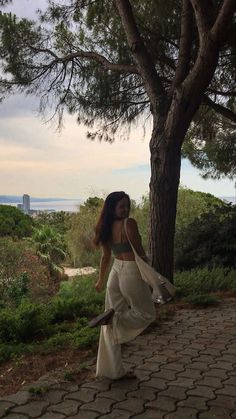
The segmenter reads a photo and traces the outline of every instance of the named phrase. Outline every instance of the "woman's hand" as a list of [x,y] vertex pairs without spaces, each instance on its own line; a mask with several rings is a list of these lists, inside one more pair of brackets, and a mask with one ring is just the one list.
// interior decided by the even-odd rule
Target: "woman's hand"
[[101,292],[103,287],[103,281],[98,280],[95,285],[95,288],[97,292]]

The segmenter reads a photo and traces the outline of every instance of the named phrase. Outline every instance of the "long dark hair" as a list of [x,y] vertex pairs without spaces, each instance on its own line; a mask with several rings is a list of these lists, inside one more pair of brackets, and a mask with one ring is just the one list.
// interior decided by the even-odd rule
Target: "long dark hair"
[[117,203],[122,199],[127,197],[129,205],[130,208],[130,198],[123,190],[118,192],[113,192],[109,194],[105,200],[102,210],[95,228],[95,234],[94,243],[97,247],[100,244],[104,244],[108,242],[111,236],[111,228],[113,223],[116,218],[115,214],[115,210]]

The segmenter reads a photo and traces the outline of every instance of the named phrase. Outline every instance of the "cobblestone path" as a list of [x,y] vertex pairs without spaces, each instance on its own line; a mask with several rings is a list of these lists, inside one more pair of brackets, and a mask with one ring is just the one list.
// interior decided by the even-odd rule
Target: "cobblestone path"
[[72,418],[77,419],[131,419],[190,419],[194,418],[205,419],[225,419],[236,418],[236,334],[236,302],[234,298],[221,303],[219,307],[203,309],[181,310],[176,312],[173,319],[164,322],[146,334],[140,336],[132,342],[124,347],[124,358],[126,363],[135,369],[138,378],[115,381],[104,379],[91,379],[80,385],[73,383],[52,381],[48,377],[46,382],[42,379],[35,383],[33,387],[47,385],[47,391],[39,396],[32,396],[26,387],[14,395],[4,397],[0,399],[0,418],[16,419],[31,418],[56,419]]

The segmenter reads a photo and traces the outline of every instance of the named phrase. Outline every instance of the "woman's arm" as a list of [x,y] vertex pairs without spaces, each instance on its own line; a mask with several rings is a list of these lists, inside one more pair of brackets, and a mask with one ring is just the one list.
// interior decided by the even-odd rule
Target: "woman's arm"
[[140,257],[146,261],[148,260],[148,259],[144,250],[142,244],[141,236],[140,236],[137,223],[133,218],[129,218],[127,222],[127,230],[129,238],[136,251]]
[[102,290],[104,282],[104,278],[110,263],[111,257],[111,248],[107,245],[102,245],[102,254],[100,262],[99,277],[98,281],[96,282],[95,287],[96,291],[99,292]]

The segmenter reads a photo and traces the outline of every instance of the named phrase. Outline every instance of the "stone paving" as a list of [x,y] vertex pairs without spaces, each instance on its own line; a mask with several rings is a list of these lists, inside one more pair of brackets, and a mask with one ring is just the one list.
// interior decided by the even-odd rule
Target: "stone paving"
[[31,386],[26,387],[14,395],[4,397],[0,399],[0,418],[16,419],[31,418],[56,419],[72,418],[77,419],[131,419],[190,419],[194,418],[205,419],[217,418],[224,419],[236,418],[236,335],[236,299],[222,301],[219,307],[203,309],[183,310],[177,311],[172,319],[154,327],[150,331],[124,346],[123,355],[126,363],[135,370],[138,378],[113,381],[105,379],[91,379],[80,385],[73,383],[57,381],[49,378],[40,380],[34,384],[34,389],[38,386],[45,389],[41,395],[34,396],[28,391]]

